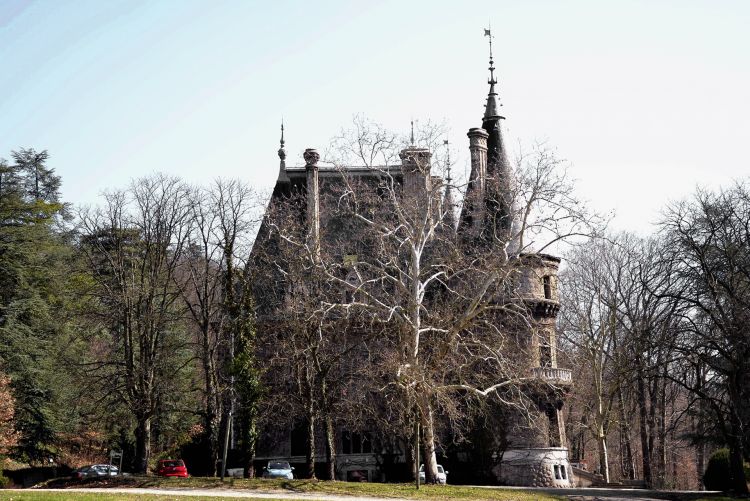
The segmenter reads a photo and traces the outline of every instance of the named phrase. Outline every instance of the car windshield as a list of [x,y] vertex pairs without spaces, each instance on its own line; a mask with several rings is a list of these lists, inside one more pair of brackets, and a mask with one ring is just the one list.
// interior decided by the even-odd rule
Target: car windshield
[[162,464],[163,467],[180,467],[184,466],[184,464],[182,460],[175,460],[171,461],[163,461]]
[[289,463],[287,462],[270,462],[268,468],[271,469],[277,470],[286,469],[290,469]]
[[438,473],[444,473],[444,469],[443,468],[441,465],[438,465],[437,468]]

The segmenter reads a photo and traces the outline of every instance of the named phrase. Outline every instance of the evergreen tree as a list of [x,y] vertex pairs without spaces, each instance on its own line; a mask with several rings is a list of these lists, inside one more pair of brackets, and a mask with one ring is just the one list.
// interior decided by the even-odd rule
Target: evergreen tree
[[15,163],[11,164],[4,160],[0,161],[0,364],[11,377],[13,392],[16,399],[16,425],[20,438],[16,451],[20,457],[30,460],[37,460],[49,455],[58,423],[55,408],[56,388],[63,380],[56,365],[57,341],[64,328],[59,306],[63,300],[67,247],[57,224],[61,219],[64,206],[59,199],[60,178],[54,174],[54,170],[46,167],[47,151],[39,153],[30,148],[11,153]]

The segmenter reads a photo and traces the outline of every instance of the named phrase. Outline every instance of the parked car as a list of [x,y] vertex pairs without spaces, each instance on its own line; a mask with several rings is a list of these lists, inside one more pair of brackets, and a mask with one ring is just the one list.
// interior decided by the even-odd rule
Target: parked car
[[165,477],[180,477],[187,478],[189,475],[187,469],[183,460],[165,459],[167,460],[160,460],[157,467],[157,475]]
[[289,462],[283,461],[269,461],[266,467],[264,467],[263,478],[282,478],[290,480],[294,478],[293,473],[294,468],[290,466]]
[[98,464],[96,465],[89,465],[77,469],[72,472],[72,477],[75,479],[82,479],[99,477],[110,476],[115,476],[119,474],[118,467],[105,464]]
[[[445,470],[442,465],[437,465],[437,483],[443,485],[447,485],[447,476],[449,472]],[[419,472],[420,482],[424,483],[426,478],[424,467],[423,463],[420,467]]]

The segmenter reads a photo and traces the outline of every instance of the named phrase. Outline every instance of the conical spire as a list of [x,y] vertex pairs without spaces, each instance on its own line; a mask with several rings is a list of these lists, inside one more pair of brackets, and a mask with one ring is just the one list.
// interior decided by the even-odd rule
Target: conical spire
[[490,76],[488,83],[490,87],[485,107],[485,111],[483,119],[485,121],[504,119],[499,113],[499,108],[502,106],[499,102],[498,95],[495,88],[497,81],[494,75],[494,69],[495,71],[492,49],[492,37],[490,29],[485,29],[485,34],[489,39],[489,65]]
[[455,204],[453,200],[452,191],[452,186],[450,154],[449,143],[447,139],[443,141],[447,151],[446,156],[446,167],[445,190],[443,204],[445,215],[443,223],[451,232],[455,232],[456,226]]
[[282,118],[281,124],[281,128],[280,147],[278,151],[278,155],[280,159],[280,165],[278,179],[280,181],[289,182],[290,180],[286,172],[286,167],[285,163],[286,155],[285,147],[284,130],[284,124]]

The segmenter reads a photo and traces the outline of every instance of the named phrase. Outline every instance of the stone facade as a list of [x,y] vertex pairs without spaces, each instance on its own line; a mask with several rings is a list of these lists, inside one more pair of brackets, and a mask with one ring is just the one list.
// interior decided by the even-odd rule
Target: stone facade
[[503,485],[566,488],[574,486],[571,469],[568,458],[568,452],[566,448],[526,448],[522,449],[510,449],[505,451],[501,461],[492,471]]
[[[468,464],[478,458],[483,465],[483,478],[499,484],[524,486],[571,487],[574,483],[567,453],[563,414],[565,396],[572,383],[571,371],[558,366],[555,321],[559,309],[558,276],[559,258],[543,254],[520,254],[513,236],[515,230],[514,209],[510,190],[512,173],[503,142],[499,101],[495,89],[496,82],[492,73],[482,126],[468,130],[471,172],[458,224],[448,225],[468,250],[477,245],[494,253],[498,237],[508,242],[507,251],[518,262],[514,293],[520,297],[528,310],[530,320],[516,340],[519,356],[523,356],[522,368],[526,371],[523,392],[530,404],[524,409],[498,409],[498,416],[475,436],[490,437],[491,444],[474,443],[474,451],[463,450],[455,453],[456,460]],[[287,166],[282,127],[279,176],[273,194],[274,201],[288,199],[294,194],[303,194],[306,198],[302,212],[308,226],[309,247],[319,253],[321,234],[326,209],[321,201],[321,194],[341,177],[341,170],[319,164],[319,154],[313,149],[304,150],[304,167]],[[386,475],[385,457],[388,465],[406,463],[406,446],[385,452],[343,446],[344,431],[338,429],[338,447],[337,477],[342,480],[393,480]],[[387,166],[387,175],[403,185],[405,193],[419,193],[450,184],[430,172],[431,152],[411,145],[401,152],[402,166]],[[261,459],[285,459],[297,464],[302,458],[298,450],[287,444],[273,443],[259,448]],[[374,179],[384,171],[366,167],[347,167],[347,174],[360,180]],[[283,304],[283,290],[270,300],[270,309],[277,303]],[[445,200],[450,200],[450,188],[446,188]],[[324,451],[318,451],[315,456],[324,457]],[[262,293],[270,297],[269,288]],[[499,325],[506,321],[499,317]],[[472,471],[471,464],[464,470]]]

